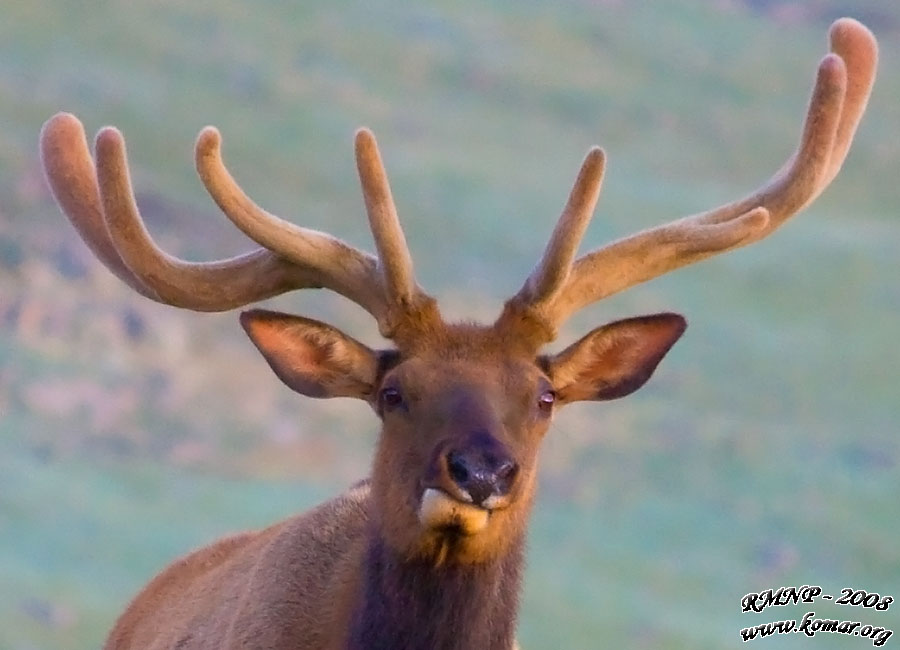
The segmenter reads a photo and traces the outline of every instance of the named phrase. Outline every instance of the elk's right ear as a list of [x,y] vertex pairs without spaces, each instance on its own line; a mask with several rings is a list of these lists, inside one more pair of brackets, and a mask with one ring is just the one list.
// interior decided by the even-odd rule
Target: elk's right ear
[[241,325],[279,378],[294,391],[312,397],[321,398],[345,396],[368,400],[373,390],[378,371],[378,356],[373,350],[335,328],[314,320],[282,313],[256,309],[244,312],[240,316]]

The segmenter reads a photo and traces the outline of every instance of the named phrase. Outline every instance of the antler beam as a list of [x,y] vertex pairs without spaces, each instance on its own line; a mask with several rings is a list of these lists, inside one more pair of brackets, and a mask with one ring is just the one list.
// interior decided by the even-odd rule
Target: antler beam
[[[328,288],[354,301],[375,316],[382,334],[392,338],[413,336],[440,319],[435,303],[414,281],[412,263],[374,136],[365,128],[357,132],[355,153],[366,209],[378,254],[377,259],[329,235],[289,223],[261,209],[241,190],[221,160],[221,136],[212,126],[201,131],[196,144],[196,163],[199,175],[211,196],[230,220],[262,248],[237,257],[211,262],[188,262],[167,254],[156,245],[143,224],[132,191],[122,134],[108,126],[96,138],[96,160],[92,160],[81,123],[72,115],[60,114],[48,121],[41,134],[41,151],[46,173],[55,197],[86,243],[111,271],[139,293],[157,301],[199,311],[226,310],[299,288]],[[598,199],[605,163],[603,151],[594,147],[588,153],[542,258],[519,292],[507,304],[498,324],[526,322],[543,342],[553,339],[560,323],[586,305],[677,268],[764,238],[819,196],[841,169],[871,91],[877,63],[877,45],[870,31],[853,19],[840,19],[830,28],[830,52],[820,63],[799,145],[782,169],[766,183],[745,198],[623,238],[574,259]]]
[[62,112],[46,122],[41,135],[41,151],[45,172],[55,198],[86,244],[111,271],[139,293],[159,302],[197,311],[224,311],[297,289],[328,288],[354,301],[375,317],[384,336],[392,336],[412,303],[433,302],[415,283],[411,261],[374,136],[366,129],[359,130],[356,139],[357,161],[369,220],[380,258],[364,253],[329,235],[289,223],[261,209],[242,191],[221,160],[221,138],[216,128],[208,127],[201,132],[196,143],[196,167],[205,187],[226,216],[261,248],[237,257],[210,262],[189,262],[169,255],[154,242],[140,216],[130,182],[124,139],[119,131],[108,126],[98,133],[95,145],[96,162],[91,158],[82,124],[73,116]]
[[[590,252],[571,263],[575,251],[592,213],[595,196],[582,202],[582,210],[565,209],[537,268],[516,296],[508,304],[504,313],[528,313],[541,324],[551,339],[557,327],[573,313],[591,303],[672,270],[764,238],[819,196],[840,170],[869,97],[877,64],[877,44],[871,32],[857,21],[847,18],[836,21],[829,30],[831,52],[821,60],[798,149],[779,172],[749,196],[722,206],[626,237]],[[581,170],[569,203],[585,194],[584,187],[599,188],[603,164],[588,164],[597,151],[593,149]]]

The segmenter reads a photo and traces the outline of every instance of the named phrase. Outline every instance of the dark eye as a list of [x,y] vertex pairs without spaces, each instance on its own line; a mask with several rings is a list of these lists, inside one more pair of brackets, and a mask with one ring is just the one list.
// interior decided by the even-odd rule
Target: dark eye
[[538,406],[541,411],[545,413],[549,413],[552,411],[556,398],[556,393],[553,391],[544,391],[538,399]]
[[380,397],[380,401],[382,408],[389,411],[395,409],[403,404],[403,397],[399,389],[392,387],[388,387],[381,390]]

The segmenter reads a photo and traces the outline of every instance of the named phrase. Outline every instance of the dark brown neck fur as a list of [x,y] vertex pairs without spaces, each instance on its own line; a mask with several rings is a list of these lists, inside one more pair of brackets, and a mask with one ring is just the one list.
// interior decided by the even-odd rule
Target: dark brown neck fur
[[351,617],[347,650],[510,650],[513,646],[523,559],[523,544],[520,539],[508,553],[495,561],[473,565],[445,564],[439,567],[422,560],[406,560],[390,549],[376,534],[372,534],[364,561],[359,604]]

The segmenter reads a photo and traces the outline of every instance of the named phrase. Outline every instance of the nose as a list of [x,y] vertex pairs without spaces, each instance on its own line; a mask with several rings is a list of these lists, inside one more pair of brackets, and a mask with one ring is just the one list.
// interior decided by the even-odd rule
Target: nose
[[471,497],[473,503],[480,506],[491,496],[504,496],[508,494],[518,471],[518,465],[505,454],[493,449],[474,448],[449,451],[446,455],[446,465],[448,474],[457,487]]

